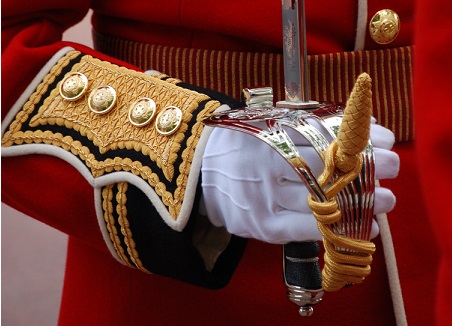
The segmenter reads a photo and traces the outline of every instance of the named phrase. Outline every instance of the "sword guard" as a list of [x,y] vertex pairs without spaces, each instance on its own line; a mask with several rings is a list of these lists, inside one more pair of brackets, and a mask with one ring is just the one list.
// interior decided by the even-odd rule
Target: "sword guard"
[[311,101],[302,102],[280,101],[276,102],[276,107],[282,108],[299,109],[313,109],[319,107],[319,102],[309,100]]

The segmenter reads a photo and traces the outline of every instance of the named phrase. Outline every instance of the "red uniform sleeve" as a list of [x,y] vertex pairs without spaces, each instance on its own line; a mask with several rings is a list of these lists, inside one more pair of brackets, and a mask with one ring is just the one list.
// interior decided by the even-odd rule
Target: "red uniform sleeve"
[[72,4],[55,1],[5,1],[2,5],[2,78],[2,93],[2,119],[7,112],[34,77],[49,59],[60,49],[66,45],[61,40],[63,32],[68,28],[82,19],[89,9],[89,1],[81,1]]
[[[76,235],[89,241],[102,251],[106,249],[99,232],[97,222],[92,217],[94,213],[92,190],[83,177],[65,162],[53,157],[32,155],[23,157],[2,159],[2,200],[7,204],[70,235]],[[90,1],[81,1],[74,3],[55,1],[7,1],[2,4],[2,120],[26,88],[52,56],[64,47],[70,45],[85,52],[92,53],[99,57],[103,56],[81,45],[61,41],[63,32],[83,18],[89,9]]]
[[[163,75],[157,78],[145,75],[136,68],[80,45],[61,41],[62,33],[85,16],[91,2],[63,3],[56,1],[9,1],[3,6],[2,35],[3,40],[2,77],[2,201],[20,211],[86,243],[99,252],[109,252],[118,260],[127,266],[212,288],[224,286],[228,281],[244,249],[245,241],[231,236],[223,232],[221,236],[229,247],[219,254],[218,262],[226,264],[226,268],[206,270],[202,254],[194,246],[194,234],[198,229],[197,205],[200,197],[199,172],[199,157],[203,150],[196,151],[198,143],[208,141],[199,117],[216,109],[222,100],[192,89],[187,85]],[[152,97],[161,111],[175,102],[183,115],[174,134],[166,135],[153,126],[147,129],[134,126],[127,120],[127,113],[132,103],[144,95]],[[90,96],[104,83],[115,88],[116,107],[111,114],[98,115],[90,111]],[[86,74],[88,86],[82,97],[69,100],[58,90],[66,75],[76,73]],[[125,137],[117,142],[115,131]]]
[[[81,45],[61,41],[63,32],[83,19],[90,7],[90,1],[84,0],[71,3],[51,0],[47,1],[11,1],[2,2],[2,82],[2,94],[2,120],[10,108],[47,61],[60,49],[69,45],[100,58],[115,62],[111,57],[107,57]],[[116,62],[121,65],[133,67],[123,62]]]
[[[66,163],[53,157],[32,155],[28,156],[2,159],[2,201],[11,206],[68,234],[79,235],[84,239],[100,239],[89,241],[99,248],[105,250],[95,220],[87,218],[94,213],[92,205],[83,203],[91,203],[93,196],[86,181]],[[89,9],[89,1],[82,1],[74,3],[55,1],[4,1],[2,11],[2,120],[26,88],[52,56],[67,44],[61,41],[63,31],[82,19]],[[81,218],[79,208],[82,203],[86,210]],[[64,184],[71,185],[65,189],[63,195],[62,191]]]
[[423,191],[427,206],[430,221],[434,229],[442,256],[438,276],[436,302],[435,301],[437,325],[450,325],[452,321],[452,261],[452,241],[449,233],[452,228],[449,187],[452,180],[452,134],[451,130],[452,112],[450,108],[450,98],[452,67],[450,56],[452,49],[452,24],[449,17],[452,13],[452,7],[449,2],[440,0],[428,1],[418,0],[418,13],[416,33],[415,82],[415,99],[418,163],[421,170],[420,176],[423,186]]

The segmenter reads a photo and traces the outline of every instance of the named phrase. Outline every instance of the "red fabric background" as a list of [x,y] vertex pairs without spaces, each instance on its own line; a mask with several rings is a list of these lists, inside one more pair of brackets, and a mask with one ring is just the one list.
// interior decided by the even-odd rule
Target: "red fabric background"
[[[230,285],[219,291],[209,291],[157,276],[150,276],[121,266],[110,257],[101,237],[94,213],[92,189],[79,173],[66,163],[51,157],[29,156],[2,159],[2,201],[69,234],[70,240],[66,279],[60,321],[62,325],[81,324],[116,325],[183,324],[195,322],[200,325],[209,323],[224,324],[297,324],[301,322],[294,305],[286,300],[281,279],[281,266],[280,247],[252,241]],[[389,215],[408,318],[409,325],[427,325],[433,322],[433,312],[437,306],[439,319],[445,323],[445,309],[451,305],[445,298],[452,292],[445,286],[450,274],[450,260],[444,260],[441,271],[438,302],[434,301],[437,272],[438,249],[428,221],[419,176],[428,182],[444,182],[448,177],[432,179],[427,178],[450,165],[450,143],[442,142],[448,130],[439,127],[434,129],[439,142],[420,148],[421,157],[436,157],[438,149],[447,154],[437,160],[421,161],[422,174],[418,171],[414,143],[396,145],[396,150],[401,156],[401,170],[399,178],[382,183],[394,190],[398,202],[394,211]],[[89,1],[72,3],[47,0],[43,1],[3,2],[2,38],[2,118],[42,66],[64,43],[57,43],[63,30],[85,14]],[[313,318],[303,320],[304,324],[367,325],[392,325],[394,321],[381,248],[379,243],[372,274],[365,283],[339,292],[325,295],[325,302],[319,304]],[[164,17],[176,27],[183,24],[196,29],[204,28],[213,31],[235,17],[226,45],[231,43],[246,31],[253,38],[261,39],[262,34],[268,36],[265,49],[275,48],[280,42],[280,35],[271,31],[275,18],[261,19],[270,13],[257,6],[258,15],[253,16],[253,5],[248,13],[239,1],[230,1],[231,7],[214,8],[221,2],[211,4],[212,13],[219,13],[215,18],[205,14],[206,20],[195,20],[193,14],[206,9],[205,2],[195,1],[180,1],[181,11],[171,19],[161,10],[149,11],[152,15]],[[315,53],[348,50],[353,45],[354,33],[350,34],[356,20],[356,8],[348,10],[345,3],[336,8],[326,2],[324,7],[317,1],[309,10],[326,20],[309,35]],[[435,210],[441,203],[437,191],[425,193],[431,203],[439,203],[431,208],[435,230],[441,237],[440,247],[450,255],[450,242],[446,233],[448,212]],[[94,6],[105,8],[103,14],[126,15],[147,17],[138,6],[145,2],[109,2],[94,1]],[[447,80],[440,51],[431,53],[441,45],[433,47],[424,46],[419,55],[416,68],[434,54],[437,59],[428,61],[443,80]],[[400,6],[400,12],[407,12],[406,27],[397,42],[410,45],[411,25],[413,8],[410,1],[396,1],[387,6]],[[193,45],[216,46],[225,41],[215,33],[209,38],[196,37],[205,34],[191,31]],[[434,99],[446,99],[445,93],[433,89],[420,95],[417,100],[426,107]],[[137,30],[136,25],[121,29],[106,21],[101,24],[96,19],[97,26],[118,34],[122,31],[127,34]],[[423,89],[434,83],[419,83],[420,77],[427,81],[433,76],[419,67],[418,87]],[[430,42],[431,35],[438,35],[434,40],[439,43],[445,36],[439,33],[420,36],[420,42]],[[420,146],[427,138],[427,131],[421,128],[419,134]],[[251,42],[237,42],[250,50],[260,44]],[[245,20],[251,16],[257,18],[249,30],[243,27],[251,24]],[[429,18],[425,23],[435,25],[440,23]],[[445,185],[435,184],[436,189],[446,189]],[[152,37],[161,38],[158,28]],[[372,11],[375,2],[369,2]],[[164,2],[154,2],[154,7]],[[341,26],[332,23],[342,22]],[[428,137],[433,137],[429,130]]]
[[[265,1],[253,0],[249,1],[229,0],[210,1],[196,0],[152,2],[129,1],[127,6],[120,0],[98,0],[93,2],[94,13],[93,24],[96,31],[106,34],[151,44],[224,50],[280,52],[282,43],[281,20],[281,1]],[[308,51],[312,54],[348,51],[354,51],[358,7],[357,1],[349,0],[336,1],[324,0],[305,1],[306,15]],[[368,1],[368,12],[369,20],[378,10],[389,8],[397,12],[401,18],[403,26],[398,37],[391,45],[395,47],[412,44],[414,12],[414,0],[401,0],[393,1],[385,0],[383,1]],[[381,48],[385,46],[376,44],[367,36],[366,49]]]
[[452,241],[449,233],[452,229],[452,210],[450,206],[450,185],[452,181],[452,133],[451,129],[452,115],[450,104],[452,65],[450,54],[452,50],[452,23],[450,19],[452,12],[452,6],[451,2],[441,0],[423,1],[418,0],[418,19],[416,31],[416,41],[417,51],[415,59],[415,93],[418,163],[422,172],[420,176],[422,182],[424,198],[428,204],[429,217],[434,229],[442,256],[438,277],[435,310],[439,325],[452,325]]

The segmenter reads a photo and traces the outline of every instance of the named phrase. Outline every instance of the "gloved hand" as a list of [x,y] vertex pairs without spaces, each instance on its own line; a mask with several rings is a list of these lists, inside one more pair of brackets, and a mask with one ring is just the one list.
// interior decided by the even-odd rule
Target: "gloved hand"
[[[317,224],[307,203],[308,190],[290,165],[270,146],[253,136],[237,131],[215,127],[207,144],[202,163],[202,175],[203,203],[208,219],[216,226],[224,226],[230,233],[243,237],[258,239],[269,243],[282,244],[293,241],[322,240]],[[371,137],[374,147],[376,171],[376,179],[394,178],[398,174],[399,162],[398,155],[390,150],[394,142],[394,134],[389,130],[372,122],[371,129]],[[315,151],[301,135],[287,130],[302,156],[317,177],[323,170],[323,163]],[[375,192],[374,214],[392,211],[395,204],[395,196],[389,189],[377,187]],[[371,237],[378,236],[378,226],[375,220],[373,223]],[[311,124],[322,129],[315,121],[309,120]],[[324,129],[322,133],[329,139],[327,133]]]

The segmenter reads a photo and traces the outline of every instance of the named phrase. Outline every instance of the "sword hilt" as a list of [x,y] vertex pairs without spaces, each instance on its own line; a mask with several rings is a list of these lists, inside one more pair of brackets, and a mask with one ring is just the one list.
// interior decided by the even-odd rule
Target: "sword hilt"
[[[275,106],[297,109],[308,109],[318,107],[319,103],[310,99],[309,89],[306,32],[304,0],[282,0],[282,21],[285,91],[285,101],[278,101]],[[295,242],[284,245],[283,266],[284,279],[289,300],[300,306],[299,312],[301,316],[310,316],[313,312],[312,305],[320,302],[323,295],[321,270],[318,262],[319,246],[315,240],[306,242]]]
[[[322,286],[322,278],[321,269],[319,263],[319,246],[318,241],[314,241],[293,242],[283,245],[283,274],[287,297],[292,302],[299,306],[299,312],[301,316],[311,316],[313,313],[313,306],[321,301],[324,293]],[[246,88],[242,90],[242,101],[246,107],[244,111],[273,106],[273,91],[271,87],[258,87],[256,88]],[[318,200],[322,200],[324,195],[323,193],[317,193]]]

